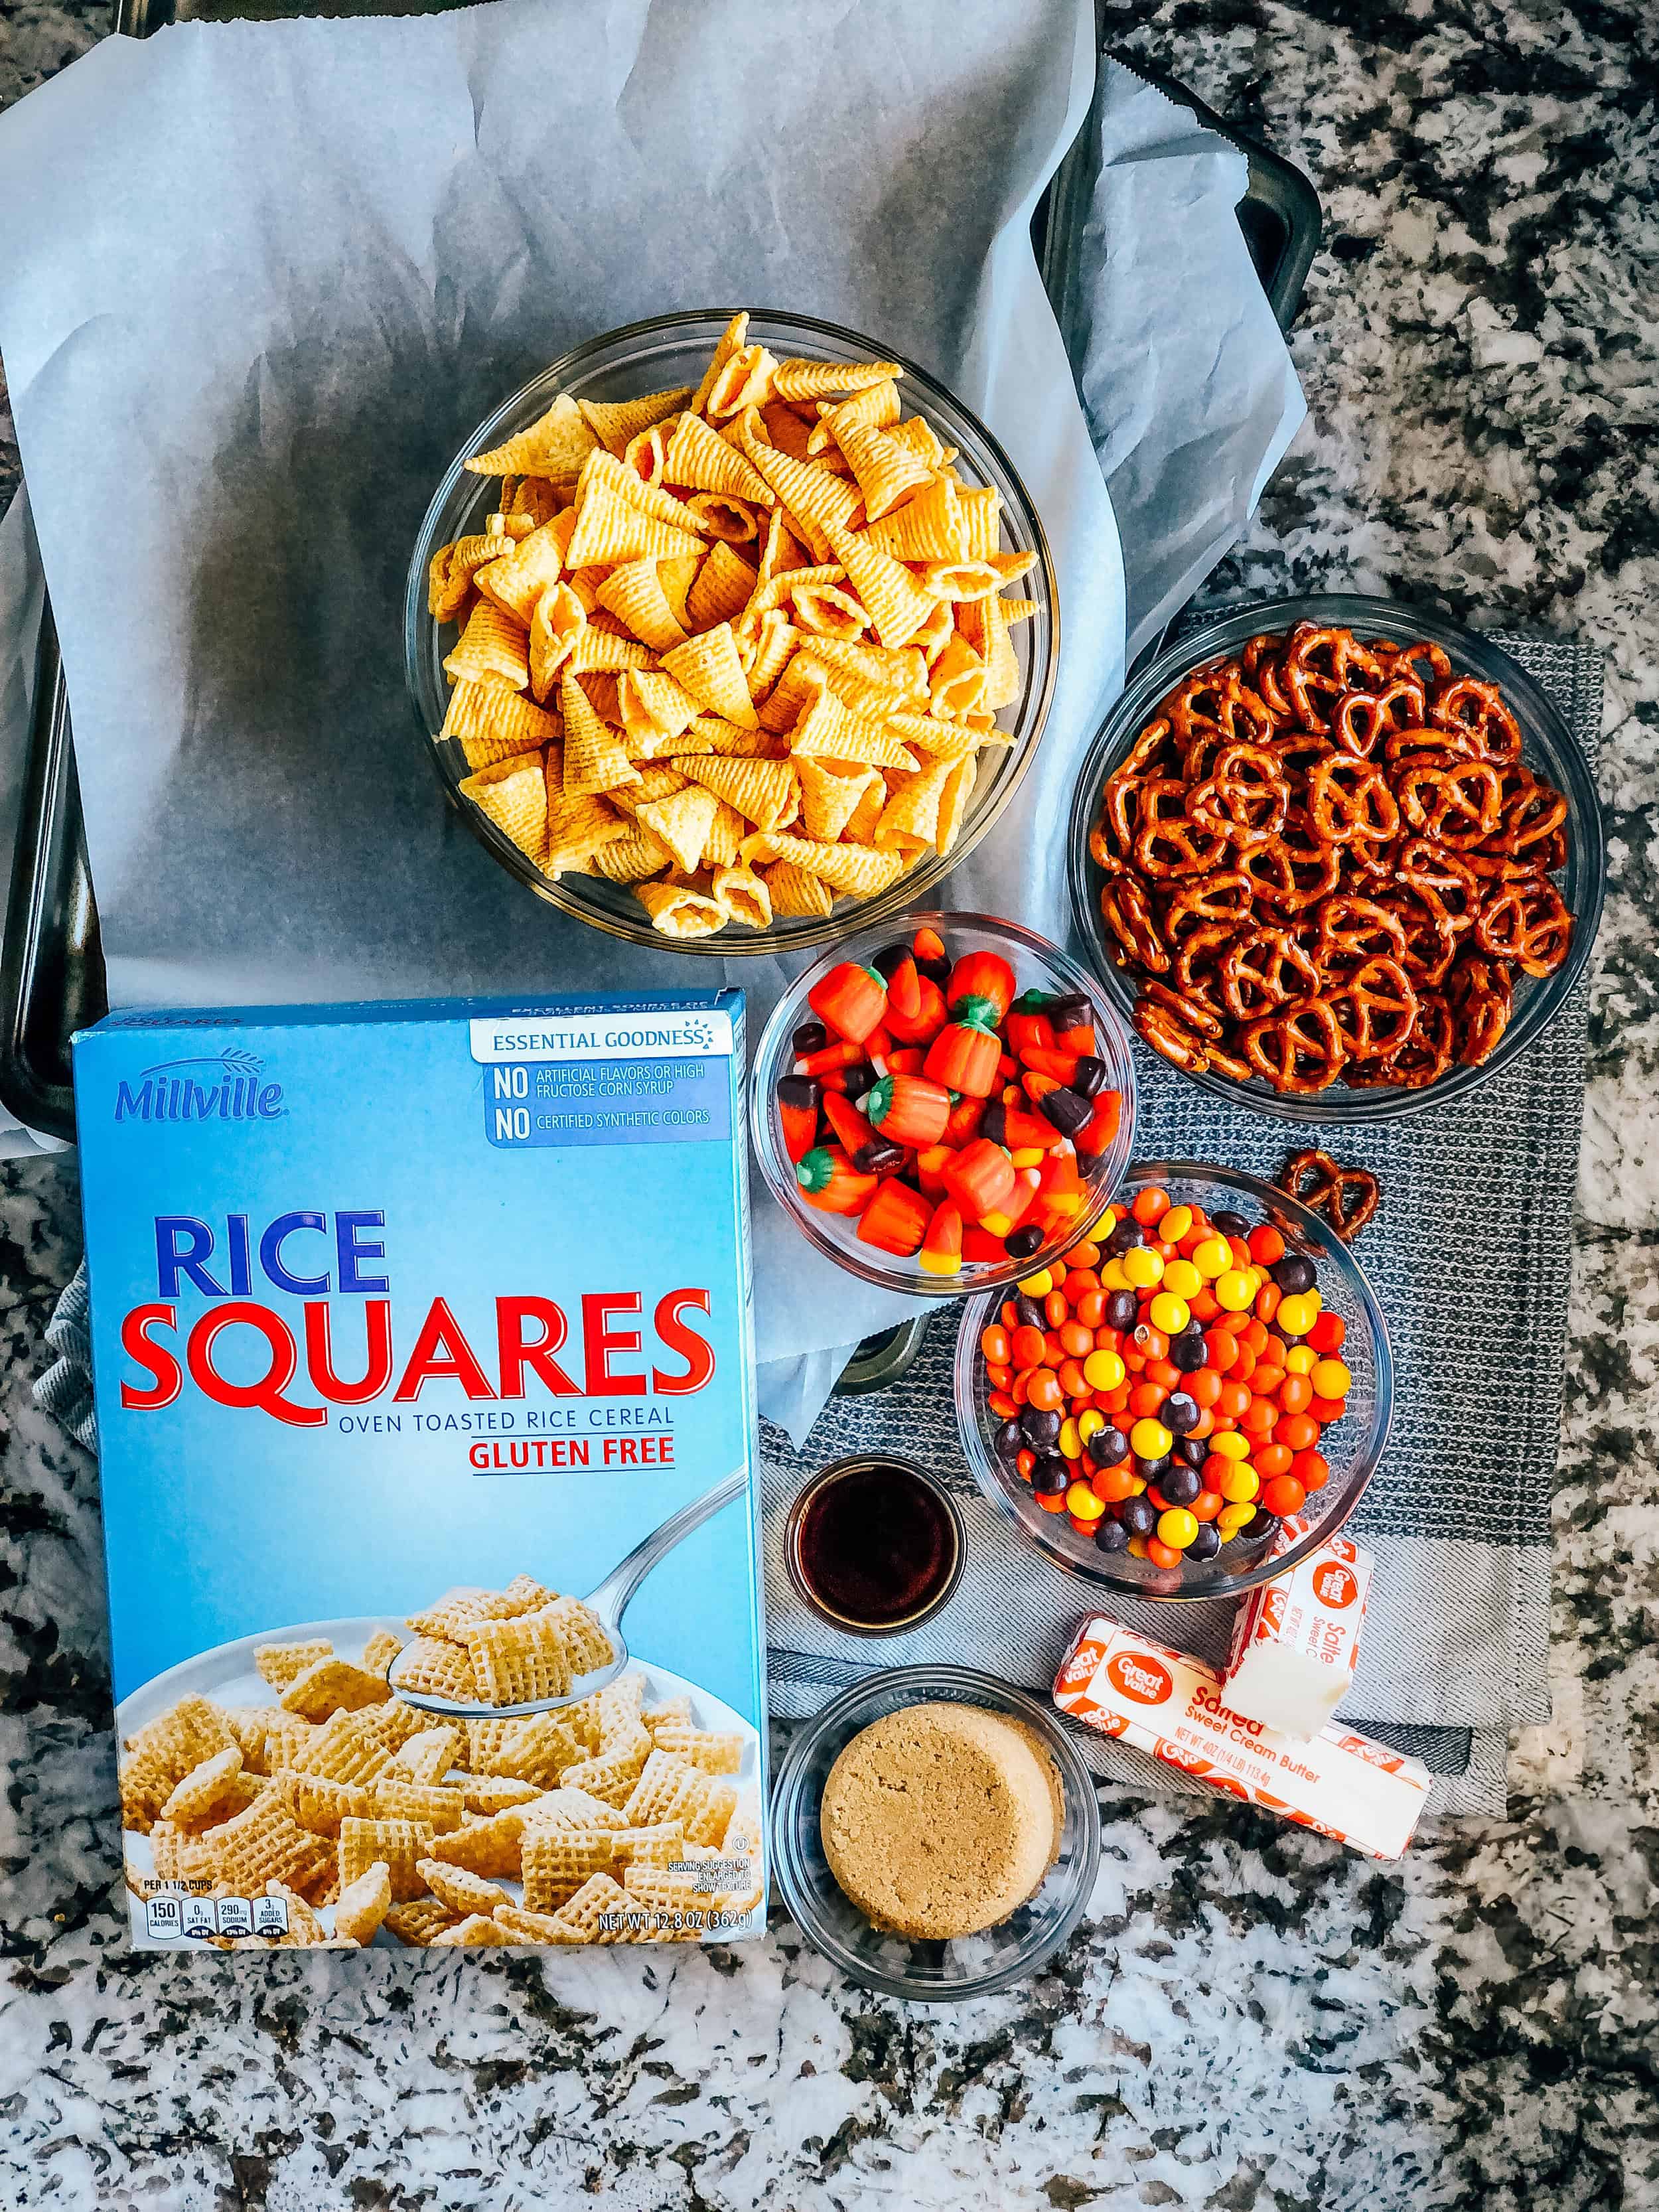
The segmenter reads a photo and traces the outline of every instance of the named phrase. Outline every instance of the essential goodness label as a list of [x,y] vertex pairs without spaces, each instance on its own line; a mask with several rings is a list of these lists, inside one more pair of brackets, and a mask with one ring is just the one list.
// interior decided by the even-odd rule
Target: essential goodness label
[[[763,1684],[741,1082],[741,994],[719,991],[634,1000],[455,1003],[118,1017],[76,1040],[76,1069],[118,1712],[125,1850],[135,1940],[147,1945],[479,1944],[689,1939],[749,1934],[762,1925]],[[617,1571],[669,1522],[678,1540],[639,1576]]]
[[1429,1777],[1419,1763],[1338,1725],[1328,1725],[1310,1742],[1298,1742],[1238,1713],[1225,1701],[1221,1672],[1196,1657],[1164,1647],[1100,1615],[1082,1623],[1059,1670],[1053,1693],[1056,1706],[1103,1735],[1117,1737],[1210,1785],[1332,1837],[1369,1856],[1390,1859],[1405,1851],[1423,1808]]

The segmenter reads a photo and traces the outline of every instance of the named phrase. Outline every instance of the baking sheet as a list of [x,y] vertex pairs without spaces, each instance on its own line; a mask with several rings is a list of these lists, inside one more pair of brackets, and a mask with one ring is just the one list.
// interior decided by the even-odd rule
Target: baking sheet
[[[501,0],[493,7],[413,20],[185,26],[97,48],[0,122],[0,194],[12,217],[0,256],[0,340],[67,672],[112,1003],[234,1003],[527,988],[635,988],[684,976],[675,955],[628,949],[543,907],[508,880],[443,807],[404,691],[398,611],[405,562],[432,486],[471,425],[526,376],[592,331],[690,306],[782,303],[874,332],[934,369],[991,422],[1031,485],[1060,561],[1065,654],[1047,744],[1058,772],[1121,674],[1123,583],[1115,525],[1025,233],[1036,196],[1085,113],[1093,83],[1092,21],[1073,0],[1042,0],[1014,16],[987,0],[951,9],[827,0],[807,14],[738,0],[653,9],[643,0]],[[757,1206],[761,1357],[810,1351],[878,1327],[897,1306],[812,1257],[769,1202]],[[770,960],[732,963],[759,1018],[785,978]]]

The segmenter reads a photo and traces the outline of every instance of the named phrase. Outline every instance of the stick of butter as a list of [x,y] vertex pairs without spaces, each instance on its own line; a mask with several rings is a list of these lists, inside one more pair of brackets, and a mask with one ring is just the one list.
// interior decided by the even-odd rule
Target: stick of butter
[[[1250,1592],[1237,1612],[1225,1674],[1225,1694],[1231,1709],[1295,1741],[1308,1741],[1319,1734],[1352,1688],[1373,1562],[1370,1555],[1342,1534],[1334,1534],[1289,1571]],[[1275,1545],[1286,1551],[1306,1534],[1303,1524],[1287,1522]]]
[[1054,1704],[1084,1725],[1124,1741],[1239,1799],[1261,1806],[1376,1858],[1395,1858],[1406,1850],[1425,1802],[1430,1776],[1419,1762],[1333,1723],[1305,1746],[1240,1715],[1224,1702],[1222,1674],[1208,1662],[1161,1645],[1101,1615],[1082,1622],[1060,1668],[1054,1691]]

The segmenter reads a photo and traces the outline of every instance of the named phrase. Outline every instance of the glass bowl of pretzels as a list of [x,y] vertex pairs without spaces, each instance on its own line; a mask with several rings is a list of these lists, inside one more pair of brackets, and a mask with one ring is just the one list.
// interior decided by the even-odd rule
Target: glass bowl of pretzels
[[1146,1044],[1208,1090],[1309,1124],[1380,1121],[1465,1095],[1527,1048],[1554,1017],[1583,971],[1600,920],[1606,870],[1603,826],[1588,764],[1559,714],[1532,679],[1498,647],[1427,607],[1332,593],[1256,605],[1226,614],[1178,641],[1131,684],[1097,735],[1076,787],[1067,850],[1074,914],[1097,969]]
[[800,316],[688,312],[634,325],[577,347],[500,406],[453,460],[424,520],[407,580],[404,626],[407,685],[447,797],[500,864],[540,897],[613,936],[721,957],[808,948],[918,900],[984,837],[1024,778],[1048,712],[1058,656],[1058,590],[1042,526],[1012,463],[984,427],[930,376],[859,334]]

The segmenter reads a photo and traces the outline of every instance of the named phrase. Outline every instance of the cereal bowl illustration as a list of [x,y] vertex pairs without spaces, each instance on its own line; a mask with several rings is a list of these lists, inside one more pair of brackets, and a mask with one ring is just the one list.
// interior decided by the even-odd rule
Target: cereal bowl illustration
[[[639,1546],[588,1603],[520,1574],[499,1590],[457,1586],[398,1621],[372,1618],[313,1623],[229,1644],[173,1668],[125,1700],[118,1714],[125,1869],[135,1933],[233,1949],[398,1943],[457,1947],[727,1939],[752,1930],[764,1900],[758,1735],[738,1713],[693,1682],[635,1658],[621,1638],[620,1616],[640,1580],[672,1544],[743,1486],[739,1473],[687,1507]],[[471,1693],[454,1717],[436,1710],[440,1688]],[[529,1686],[549,1693],[538,1708],[494,1693]]]

